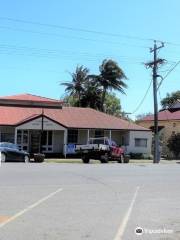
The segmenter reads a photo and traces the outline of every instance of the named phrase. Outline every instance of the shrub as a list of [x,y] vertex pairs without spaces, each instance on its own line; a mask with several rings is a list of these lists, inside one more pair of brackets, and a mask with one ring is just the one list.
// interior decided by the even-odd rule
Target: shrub
[[180,153],[180,133],[176,133],[178,134],[172,134],[170,138],[168,139],[168,143],[167,145],[170,151],[173,152],[173,153],[177,159]]

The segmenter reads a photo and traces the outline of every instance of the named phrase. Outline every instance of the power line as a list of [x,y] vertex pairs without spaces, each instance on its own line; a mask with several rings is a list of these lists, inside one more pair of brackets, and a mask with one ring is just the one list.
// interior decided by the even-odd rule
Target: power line
[[27,24],[36,25],[47,27],[53,28],[62,29],[73,31],[83,32],[96,34],[101,35],[107,36],[118,37],[130,39],[134,39],[142,41],[151,41],[154,39],[152,38],[143,38],[136,36],[126,35],[115,33],[114,33],[99,31],[92,30],[81,28],[70,27],[66,26],[53,24],[45,23],[34,21],[32,21],[20,19],[5,17],[0,17],[1,20],[6,20],[11,22],[15,22]]
[[142,99],[135,109],[131,114],[133,114],[137,112],[144,102],[148,94],[152,84],[152,80],[151,80],[149,85]]
[[49,36],[51,36],[59,38],[73,39],[78,40],[88,41],[95,42],[95,43],[99,42],[107,44],[122,45],[131,47],[144,48],[149,48],[146,46],[142,46],[133,44],[123,43],[111,41],[106,40],[102,39],[96,39],[88,38],[73,36],[63,35],[55,33],[43,32],[38,31],[30,30],[19,28],[14,28],[6,26],[0,26],[0,29],[4,29],[12,31],[16,31],[28,33],[38,34],[44,36],[44,35]]
[[4,44],[0,44],[0,49],[1,53],[14,53],[18,52],[23,53],[28,52],[32,55],[36,55],[52,57],[67,56],[78,56],[92,58],[107,58],[107,55],[112,55],[113,58],[122,58],[123,61],[129,61],[133,62],[135,61],[139,61],[138,63],[140,64],[140,61],[143,61],[142,59],[135,57],[131,56],[127,56],[123,55],[121,56],[108,53],[106,54],[102,53],[98,53],[94,54],[86,52],[78,52],[66,50],[56,49],[37,48],[30,47],[24,46],[10,45]]
[[[39,25],[39,26],[52,28],[61,29],[78,32],[90,33],[98,35],[101,35],[115,37],[123,38],[142,41],[154,41],[154,39],[156,39],[156,43],[157,42],[161,43],[162,41],[162,40],[158,39],[154,38],[145,38],[137,36],[130,35],[124,34],[115,33],[100,31],[91,30],[89,29],[72,27],[61,25],[56,24],[44,23],[36,21],[32,21],[21,19],[6,17],[0,17],[0,20],[5,20],[10,22],[14,22],[26,24],[33,25]],[[180,47],[180,43],[176,43],[169,41],[163,41],[165,43],[166,44],[175,46]],[[26,33],[29,30],[19,29],[19,30],[17,29],[19,31],[26,31]],[[85,40],[91,40],[95,41],[92,39],[87,39]],[[29,31],[30,32],[35,33],[34,31]],[[3,27],[1,28],[6,28],[6,27],[1,26]],[[80,38],[84,40],[86,39]],[[11,28],[7,27],[8,28],[10,29]],[[39,33],[41,34],[40,31]],[[37,31],[36,33],[38,33]],[[146,46],[145,48],[147,48]]]
[[163,82],[168,76],[180,63],[180,61],[178,61],[173,67],[173,68],[169,70],[167,74],[163,77],[159,84],[157,89],[159,89]]

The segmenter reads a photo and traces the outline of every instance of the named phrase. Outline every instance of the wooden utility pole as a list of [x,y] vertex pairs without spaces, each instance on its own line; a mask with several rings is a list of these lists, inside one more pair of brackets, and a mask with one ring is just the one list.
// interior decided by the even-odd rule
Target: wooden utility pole
[[157,50],[162,49],[160,48],[164,47],[164,42],[163,44],[162,42],[160,46],[157,46],[157,42],[155,40],[154,43],[154,47],[150,49],[151,54],[153,51],[153,61],[145,64],[148,67],[152,68],[153,72],[153,89],[154,107],[154,161],[152,162],[157,163],[159,163],[160,159],[160,154],[159,141],[158,124],[158,110],[157,93],[158,88],[157,83],[157,78],[161,76],[157,74],[158,66],[159,65],[163,64],[165,60],[157,58]]

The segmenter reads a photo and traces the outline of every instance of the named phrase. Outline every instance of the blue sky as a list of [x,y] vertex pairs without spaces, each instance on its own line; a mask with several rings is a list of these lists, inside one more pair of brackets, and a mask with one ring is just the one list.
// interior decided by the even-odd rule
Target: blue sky
[[[159,56],[168,60],[167,64],[162,68],[158,72],[164,76],[167,72],[176,62],[180,60],[180,16],[179,12],[180,6],[180,1],[176,0],[150,0],[152,1],[138,0],[134,1],[130,0],[123,1],[117,0],[105,1],[107,0],[55,0],[51,1],[33,0],[29,1],[17,0],[1,1],[0,16],[0,77],[1,81],[0,96],[10,95],[28,92],[33,94],[56,98],[61,98],[64,93],[64,89],[58,82],[70,81],[71,79],[68,73],[73,71],[77,65],[83,65],[89,68],[91,73],[98,73],[98,68],[104,58],[111,58],[116,60],[125,72],[128,78],[126,96],[116,93],[120,98],[124,112],[133,112],[136,108],[143,97],[151,79],[151,71],[145,68],[143,63],[153,59],[148,48],[153,46],[153,41],[147,39],[159,39],[166,42],[165,47],[159,51]],[[163,97],[169,92],[179,90],[179,84],[180,64],[168,77],[163,83],[161,87],[161,96]],[[152,88],[140,109],[134,115],[153,111],[153,105]],[[128,37],[98,34],[87,32],[71,30],[66,28],[62,28],[62,26],[79,29],[83,29],[137,37],[137,39]],[[57,25],[53,27],[37,24],[31,24],[16,20],[20,20]]]

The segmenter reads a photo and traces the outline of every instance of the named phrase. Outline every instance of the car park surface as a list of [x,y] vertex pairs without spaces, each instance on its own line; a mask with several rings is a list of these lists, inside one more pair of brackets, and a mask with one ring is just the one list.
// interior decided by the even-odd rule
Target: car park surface
[[[133,164],[123,165],[116,163],[104,165],[98,164],[93,164],[87,165],[79,164],[37,163],[33,164],[27,163],[2,163],[0,170],[0,190],[1,194],[0,203],[0,239],[3,240],[30,240],[34,239],[39,240],[56,240],[84,239],[93,240],[114,240],[123,239],[127,240],[142,239],[180,239],[179,225],[180,207],[180,196],[179,187],[180,177],[178,164],[161,164],[157,165],[149,164]],[[135,234],[135,227],[140,227],[147,231],[140,235]],[[152,233],[152,230],[160,230],[163,229],[171,231],[167,233]]]

